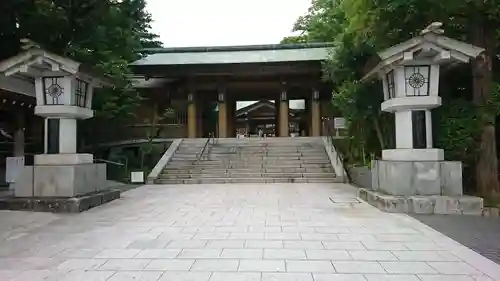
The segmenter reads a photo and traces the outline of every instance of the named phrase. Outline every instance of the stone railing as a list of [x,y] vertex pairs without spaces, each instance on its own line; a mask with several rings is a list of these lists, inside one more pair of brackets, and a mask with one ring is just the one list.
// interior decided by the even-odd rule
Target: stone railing
[[345,183],[348,179],[347,174],[343,164],[343,162],[334,145],[333,144],[331,137],[327,136],[326,135],[323,139],[325,147],[326,150],[331,163],[336,175],[336,177],[341,178]]
[[174,156],[175,152],[180,145],[182,141],[182,139],[176,139],[168,148],[152,170],[147,177],[147,184],[154,184],[154,182],[173,156]]

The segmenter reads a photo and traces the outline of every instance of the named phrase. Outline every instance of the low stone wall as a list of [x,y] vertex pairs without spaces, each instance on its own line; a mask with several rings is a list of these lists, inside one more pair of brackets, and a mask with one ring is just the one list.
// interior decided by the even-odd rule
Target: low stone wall
[[397,196],[380,193],[375,191],[362,188],[358,189],[358,197],[375,207],[383,211],[391,213],[431,214],[458,215],[477,215],[479,216],[483,214],[483,199],[478,197],[468,196]]
[[372,189],[372,175],[371,170],[367,167],[350,167],[347,169],[352,182],[352,183],[360,187],[368,189]]

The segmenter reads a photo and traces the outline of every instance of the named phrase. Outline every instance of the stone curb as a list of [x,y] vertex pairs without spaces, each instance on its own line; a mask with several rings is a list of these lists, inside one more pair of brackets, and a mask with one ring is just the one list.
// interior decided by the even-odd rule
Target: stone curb
[[428,214],[462,215],[472,215],[481,216],[483,213],[483,199],[479,197],[467,196],[397,196],[385,194],[363,188],[359,188],[358,191],[358,197],[370,204],[385,212],[394,213]]
[[119,198],[121,193],[119,190],[112,189],[78,197],[64,198],[42,197],[32,197],[26,198],[18,197],[0,198],[0,210],[25,210],[37,212],[68,213],[79,213],[95,207],[103,205]]

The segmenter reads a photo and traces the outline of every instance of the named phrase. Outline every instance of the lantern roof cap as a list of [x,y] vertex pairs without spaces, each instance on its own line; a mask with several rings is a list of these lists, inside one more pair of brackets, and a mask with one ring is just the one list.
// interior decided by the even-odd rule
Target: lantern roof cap
[[386,49],[380,52],[366,64],[367,74],[362,78],[362,82],[368,80],[376,76],[379,72],[389,70],[397,65],[411,64],[412,61],[426,61],[430,64],[444,64],[467,63],[478,56],[485,51],[484,49],[473,45],[444,36],[444,30],[441,22],[434,22],[421,31],[420,35]]
[[0,62],[0,74],[7,76],[20,76],[30,78],[53,76],[63,76],[74,75],[85,81],[92,83],[93,86],[112,86],[111,82],[106,78],[95,75],[90,67],[74,60],[70,58],[61,56],[53,53],[43,48],[37,43],[28,39],[21,39],[21,47],[22,51],[18,54]]

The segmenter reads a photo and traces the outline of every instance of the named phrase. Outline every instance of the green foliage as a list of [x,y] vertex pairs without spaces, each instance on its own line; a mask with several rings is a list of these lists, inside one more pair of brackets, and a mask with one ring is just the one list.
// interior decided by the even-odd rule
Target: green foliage
[[366,157],[373,155],[380,156],[381,149],[392,147],[394,142],[392,138],[393,126],[392,115],[380,111],[380,104],[383,99],[379,83],[367,83],[363,84],[355,80],[342,83],[339,87],[332,100],[333,105],[338,108],[342,115],[346,120],[348,133],[350,137],[348,146],[351,150],[349,160],[354,163],[366,163]]
[[307,39],[305,37],[301,36],[288,36],[290,37],[286,37],[279,43],[282,44],[287,44],[302,43],[306,43],[307,41]]
[[445,153],[445,158],[449,160],[462,160],[466,165],[470,165],[474,163],[477,154],[475,142],[481,131],[479,112],[475,106],[470,102],[462,98],[445,100],[441,107],[436,110],[434,116],[438,118],[438,128],[436,138],[436,146],[446,148]]
[[476,190],[472,187],[476,176],[473,170],[478,161],[479,149],[477,142],[481,137],[482,129],[482,124],[493,121],[490,116],[500,116],[500,85],[495,84],[492,97],[485,106],[479,107],[462,97],[447,98],[443,100],[443,105],[433,112],[433,116],[437,121],[437,133],[434,137],[436,146],[445,148],[445,159],[452,161],[460,161],[463,163],[465,188],[469,191]]
[[[498,54],[500,50],[500,33],[493,31],[500,26],[500,0],[443,0],[439,1],[427,0],[314,0],[307,14],[298,18],[294,26],[294,30],[301,33],[300,38],[309,42],[335,42],[335,47],[328,62],[324,66],[325,79],[334,84],[333,104],[346,120],[350,137],[342,146],[349,162],[357,164],[362,163],[371,155],[379,155],[381,149],[394,147],[394,140],[389,136],[393,136],[393,119],[379,110],[383,90],[379,83],[371,82],[363,84],[359,82],[365,71],[365,66],[369,59],[379,51],[415,36],[430,23],[437,21],[443,21],[446,35],[484,47],[493,60],[493,77],[500,77],[498,66]],[[462,161],[468,165],[473,165],[480,157],[483,162],[495,174],[483,175],[482,186],[496,179],[496,161],[485,161],[484,157],[495,156],[478,153],[478,147],[490,147],[494,140],[490,133],[485,140],[483,130],[489,124],[494,124],[495,118],[500,114],[498,94],[500,88],[496,84],[491,94],[485,81],[479,82],[483,88],[473,87],[472,81],[478,82],[478,77],[472,77],[469,65],[453,75],[442,73],[440,94],[444,97],[444,106],[437,111],[434,117],[438,133],[435,137],[436,144],[445,149],[447,159]]]
[[140,58],[139,51],[146,47],[154,47],[160,45],[154,34],[150,33],[151,16],[145,10],[146,0],[1,0],[0,5],[2,12],[0,19],[0,59],[11,56],[19,52],[19,41],[23,38],[28,38],[40,44],[53,52],[73,58],[94,68],[96,72],[107,76],[116,85],[115,89],[105,89],[96,91],[94,104],[98,117],[110,119],[127,116],[131,114],[136,104],[141,100],[139,95],[132,87],[129,79],[131,72],[128,67],[129,63]]

